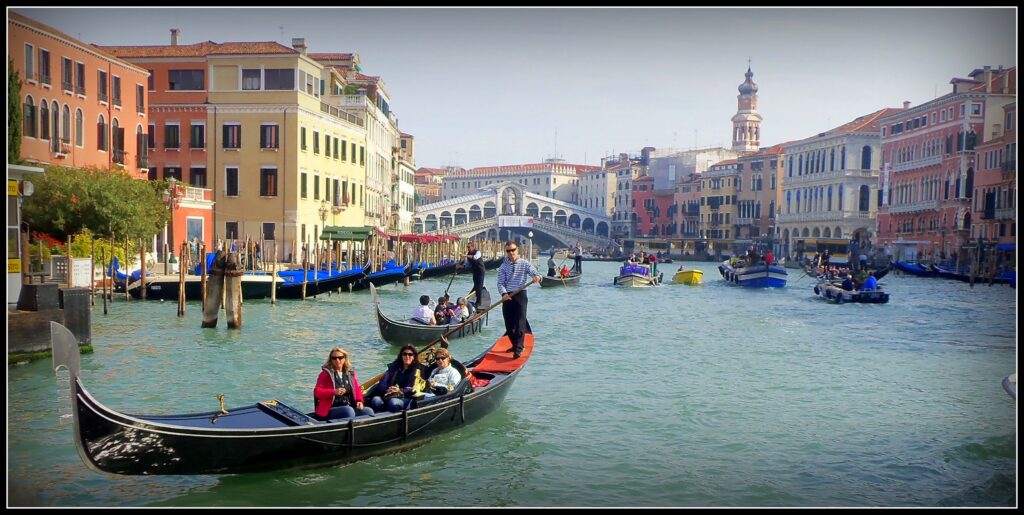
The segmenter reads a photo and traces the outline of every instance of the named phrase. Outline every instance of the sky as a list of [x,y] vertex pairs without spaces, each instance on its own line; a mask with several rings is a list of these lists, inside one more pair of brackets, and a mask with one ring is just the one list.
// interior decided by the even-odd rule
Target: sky
[[289,46],[293,37],[305,38],[309,53],[358,52],[364,74],[382,77],[401,131],[415,136],[416,167],[460,166],[465,168],[533,163],[556,157],[571,163],[598,165],[603,157],[624,152],[637,155],[643,146],[684,149],[731,145],[731,118],[737,111],[737,90],[749,63],[757,85],[763,147],[806,138],[883,108],[921,104],[951,91],[950,80],[987,65],[1016,66],[1016,8],[675,8],[276,8],[12,8],[88,43],[103,45],[169,45],[171,27],[180,29],[180,42],[277,41]]

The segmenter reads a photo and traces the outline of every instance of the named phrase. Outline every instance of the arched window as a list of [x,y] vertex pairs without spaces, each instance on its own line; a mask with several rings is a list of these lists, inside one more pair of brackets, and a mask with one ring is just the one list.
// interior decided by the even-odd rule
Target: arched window
[[830,152],[830,171],[834,171],[835,169],[835,151],[833,147]]
[[788,214],[792,213],[791,196],[792,191],[787,191],[786,194],[786,213]]
[[62,123],[61,142],[68,144],[70,143],[71,126],[71,122],[70,109],[68,105],[64,105],[62,113]]
[[870,145],[865,145],[862,149],[862,158],[861,169],[866,170],[871,170],[871,161],[872,153]]
[[866,185],[861,185],[859,193],[859,210],[862,212],[866,212],[870,210],[870,188]]
[[76,145],[80,147],[84,145],[84,121],[83,112],[80,108],[76,110],[75,123],[75,141]]
[[974,173],[973,168],[968,168],[966,176],[965,197],[968,198],[973,198],[973,179]]
[[108,149],[107,130],[105,119],[102,114],[98,117],[97,128],[98,132],[97,137],[97,148],[100,150],[105,151]]
[[838,210],[841,211],[843,210],[843,203],[844,185],[840,184],[838,190]]
[[59,104],[54,100],[51,105],[51,112],[52,122],[51,127],[50,138],[53,142],[57,142],[59,137],[60,123],[60,108]]
[[40,122],[39,139],[48,139],[50,134],[49,119],[49,110],[48,103],[45,99],[40,102],[40,117],[39,115]]
[[36,110],[31,96],[26,96],[23,112],[24,124],[23,132],[25,137],[36,137],[37,133]]
[[840,156],[840,169],[845,170],[846,168],[846,156],[845,147],[841,147]]
[[829,185],[827,192],[827,210],[832,212],[833,186]]

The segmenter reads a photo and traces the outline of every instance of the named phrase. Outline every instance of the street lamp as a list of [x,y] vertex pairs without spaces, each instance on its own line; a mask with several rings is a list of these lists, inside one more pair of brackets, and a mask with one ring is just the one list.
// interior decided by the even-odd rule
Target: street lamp
[[173,221],[175,208],[179,205],[181,197],[177,187],[177,181],[173,176],[167,179],[168,184],[168,188],[163,191],[162,198],[170,213],[167,228],[167,235],[164,242],[164,250],[165,274],[168,270],[169,256],[168,248],[170,248],[170,252],[173,253],[174,233]]
[[532,248],[533,246],[532,239],[534,236],[533,230],[529,231],[527,235],[530,240],[529,255],[529,261],[531,261],[532,263],[533,257]]

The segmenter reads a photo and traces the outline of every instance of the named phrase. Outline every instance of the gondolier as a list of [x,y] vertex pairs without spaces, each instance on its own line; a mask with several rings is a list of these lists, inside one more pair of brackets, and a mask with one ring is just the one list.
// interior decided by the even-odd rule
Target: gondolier
[[484,285],[485,271],[485,265],[480,251],[478,250],[475,242],[469,242],[467,246],[467,254],[465,260],[457,265],[457,269],[464,267],[468,267],[472,270],[473,284],[473,291],[475,295],[473,302],[477,309],[480,309],[485,299],[489,299],[489,295],[483,295],[486,290]]
[[525,289],[513,297],[509,294],[528,284],[531,280],[536,283],[541,281],[541,276],[528,260],[520,257],[518,246],[514,241],[508,241],[505,246],[506,257],[498,272],[498,289],[503,301],[502,309],[507,335],[512,345],[507,351],[513,352],[513,359],[518,359],[524,348],[524,338],[526,333],[531,332],[527,318],[527,312],[528,298]]

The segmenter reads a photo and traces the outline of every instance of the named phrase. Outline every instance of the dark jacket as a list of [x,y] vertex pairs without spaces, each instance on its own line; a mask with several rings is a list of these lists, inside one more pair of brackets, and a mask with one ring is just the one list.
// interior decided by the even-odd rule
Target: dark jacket
[[426,367],[419,363],[415,364],[407,369],[403,369],[402,361],[396,360],[389,365],[376,391],[383,392],[388,389],[391,385],[396,385],[402,388],[405,397],[416,397],[420,396],[426,387],[425,374],[426,376]]

